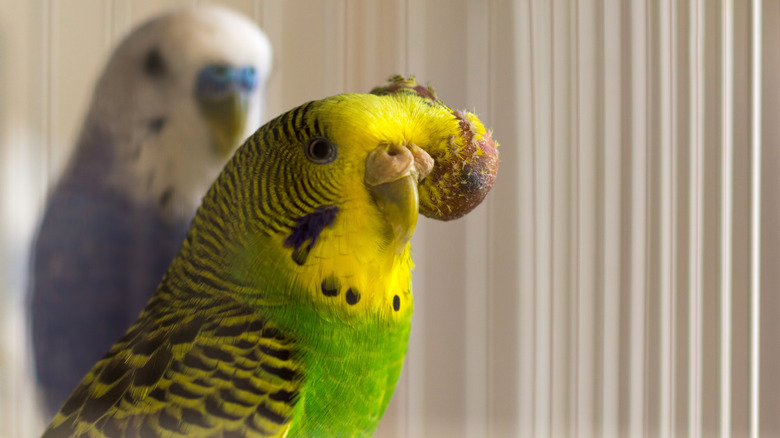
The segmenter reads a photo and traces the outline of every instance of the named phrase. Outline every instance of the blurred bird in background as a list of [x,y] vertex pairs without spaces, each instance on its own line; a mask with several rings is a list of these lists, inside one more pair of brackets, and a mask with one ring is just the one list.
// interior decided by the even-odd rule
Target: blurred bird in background
[[180,10],[153,18],[130,33],[114,51],[99,79],[75,151],[60,181],[50,193],[33,249],[30,288],[30,312],[33,349],[37,379],[43,395],[45,415],[53,414],[92,366],[138,317],[180,246],[201,199],[237,146],[260,125],[264,108],[264,88],[271,68],[272,50],[267,37],[252,21],[230,10],[210,5]]

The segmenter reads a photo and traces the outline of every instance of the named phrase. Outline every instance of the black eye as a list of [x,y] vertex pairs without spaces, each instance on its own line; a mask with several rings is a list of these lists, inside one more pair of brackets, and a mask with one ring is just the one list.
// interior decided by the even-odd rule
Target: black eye
[[303,147],[304,152],[307,158],[314,163],[319,164],[326,164],[334,161],[337,155],[337,146],[325,137],[313,137],[306,142]]
[[160,52],[157,48],[152,48],[146,55],[143,68],[145,72],[149,75],[153,77],[159,77],[165,74],[167,69],[166,63],[162,56]]

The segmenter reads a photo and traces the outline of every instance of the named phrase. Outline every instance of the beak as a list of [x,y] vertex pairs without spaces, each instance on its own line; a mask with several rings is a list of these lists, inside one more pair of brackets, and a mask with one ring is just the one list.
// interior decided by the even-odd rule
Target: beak
[[201,110],[204,114],[211,131],[217,154],[226,160],[240,143],[245,132],[249,102],[249,95],[237,89],[225,95],[215,98],[199,98],[198,102]]
[[433,159],[424,151],[415,145],[406,146],[396,145],[380,146],[370,153],[366,163],[366,174],[365,181],[373,198],[386,220],[390,228],[391,239],[397,252],[402,251],[411,238],[416,227],[419,209],[418,183],[430,173],[433,165]]

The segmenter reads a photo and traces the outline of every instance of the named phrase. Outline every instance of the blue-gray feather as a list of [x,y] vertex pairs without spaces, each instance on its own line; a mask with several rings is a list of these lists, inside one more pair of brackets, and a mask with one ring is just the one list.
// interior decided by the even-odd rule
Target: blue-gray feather
[[110,140],[104,137],[95,141],[95,146],[82,148],[73,166],[56,187],[47,205],[34,249],[31,309],[33,338],[36,372],[45,397],[46,408],[50,413],[57,410],[85,374],[134,321],[152,294],[183,240],[189,225],[189,219],[170,220],[161,216],[161,211],[156,205],[134,201],[128,195],[106,183],[112,169],[105,154],[113,149],[102,143]]

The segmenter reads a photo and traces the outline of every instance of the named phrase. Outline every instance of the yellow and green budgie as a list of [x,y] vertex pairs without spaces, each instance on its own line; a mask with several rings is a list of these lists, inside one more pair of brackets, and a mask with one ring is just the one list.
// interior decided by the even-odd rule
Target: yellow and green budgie
[[444,220],[461,216],[479,204],[494,182],[498,164],[497,145],[474,114],[452,110],[412,79],[393,78],[388,86],[374,89],[371,94],[343,94],[304,104],[265,124],[241,146],[207,193],[178,254],[138,320],[84,378],[55,417],[44,436],[124,437],[243,436],[368,436],[374,431],[391,397],[406,354],[412,309],[410,240],[420,212]]

